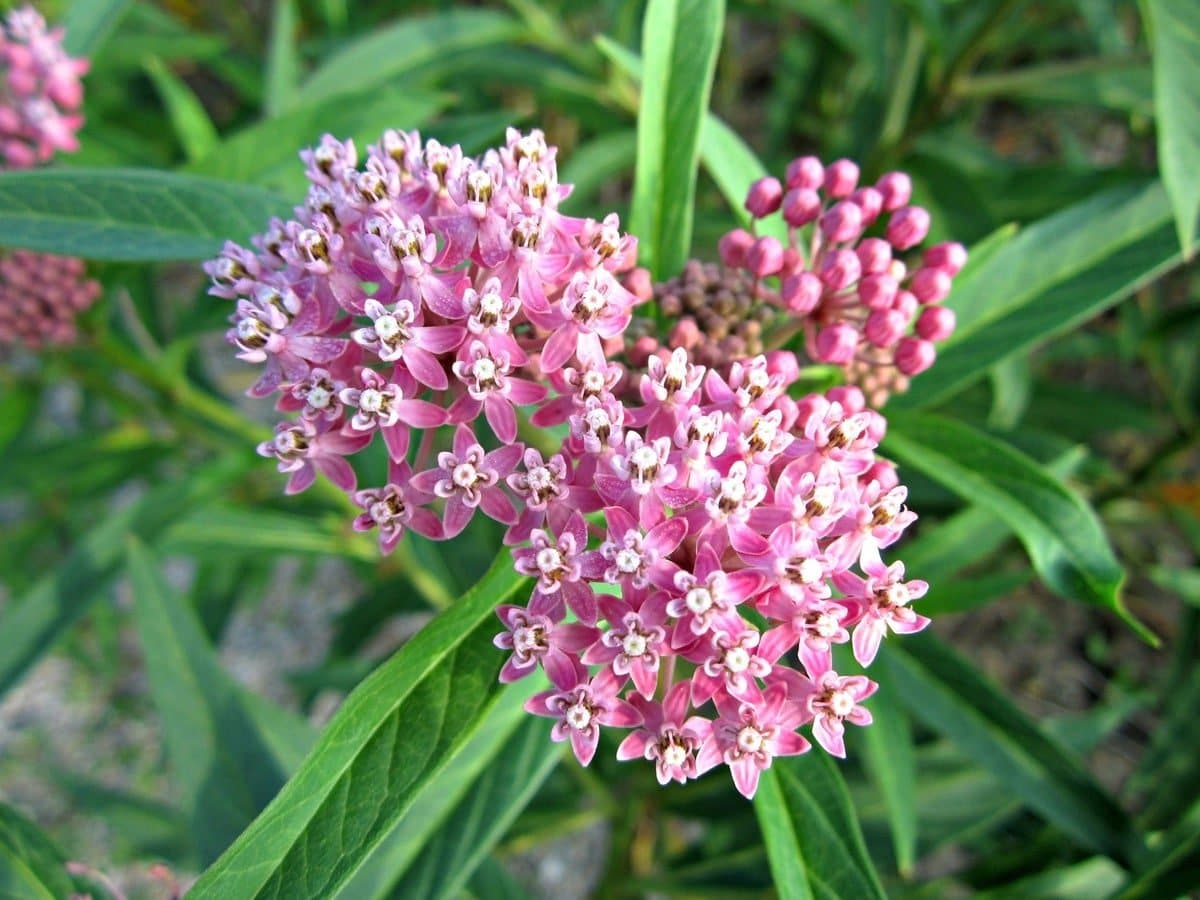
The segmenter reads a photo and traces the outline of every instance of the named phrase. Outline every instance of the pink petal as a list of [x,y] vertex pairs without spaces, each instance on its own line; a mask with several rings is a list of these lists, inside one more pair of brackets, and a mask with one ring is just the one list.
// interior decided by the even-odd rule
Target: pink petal
[[572,322],[561,326],[552,334],[545,344],[541,358],[541,372],[546,373],[554,372],[561,368],[575,354],[577,329]]
[[443,353],[456,349],[461,344],[467,333],[466,329],[460,326],[430,326],[413,328],[414,340],[417,346],[435,354]]
[[511,444],[516,440],[518,429],[516,415],[512,405],[509,401],[490,393],[483,402],[483,406],[487,422],[496,436],[502,443]]
[[474,508],[467,506],[463,501],[460,493],[456,493],[446,500],[443,522],[443,531],[445,539],[450,539],[461,533],[470,521],[474,513]]
[[480,507],[486,515],[495,520],[504,524],[515,524],[518,520],[518,515],[512,503],[505,493],[498,488],[491,487],[480,490]]
[[409,372],[421,383],[436,390],[445,390],[448,386],[448,379],[444,368],[435,356],[427,350],[416,346],[409,346],[404,350],[403,359]]
[[644,758],[646,749],[654,742],[654,737],[648,731],[641,730],[630,733],[621,743],[617,751],[617,760],[625,761]]
[[753,757],[743,757],[730,765],[731,772],[737,790],[748,799],[752,799],[755,795],[760,777],[761,771]]
[[886,629],[886,625],[883,620],[875,617],[870,617],[861,621],[854,631],[852,637],[852,643],[855,657],[861,666],[869,666],[877,654]]
[[586,767],[594,756],[598,745],[599,735],[599,729],[593,727],[590,731],[590,735],[575,729],[570,730],[570,740],[573,751],[580,764]]
[[401,424],[380,429],[389,453],[390,459],[395,462],[403,461],[407,454],[410,442],[410,432],[407,426]]

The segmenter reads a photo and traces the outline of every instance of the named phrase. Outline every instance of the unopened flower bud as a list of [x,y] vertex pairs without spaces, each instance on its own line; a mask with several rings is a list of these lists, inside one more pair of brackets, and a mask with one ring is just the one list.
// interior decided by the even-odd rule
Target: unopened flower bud
[[765,236],[756,240],[746,253],[746,265],[755,276],[760,278],[778,273],[783,265],[783,249],[781,244],[775,237]]
[[819,216],[821,209],[821,199],[817,192],[810,188],[796,188],[788,191],[782,200],[783,218],[793,227],[800,227],[813,221]]
[[919,307],[919,302],[913,294],[906,290],[900,290],[893,299],[891,308],[901,313],[910,321],[917,311]]
[[903,336],[910,320],[901,313],[893,309],[875,310],[867,317],[864,331],[866,336],[871,343],[878,347],[887,347],[893,345]]
[[899,250],[905,250],[915,246],[925,239],[928,233],[930,225],[930,218],[927,211],[919,207],[903,207],[893,214],[887,226],[886,235],[888,241]]
[[849,201],[843,201],[834,205],[821,217],[820,224],[821,231],[827,240],[836,243],[845,243],[853,240],[860,235],[863,225],[863,217],[862,210],[855,204]]
[[925,266],[941,268],[952,277],[959,273],[967,261],[967,251],[961,244],[953,242],[945,242],[933,246],[925,251],[923,259]]
[[856,254],[849,250],[837,250],[828,254],[821,266],[820,277],[821,281],[832,291],[839,291],[849,286],[859,279],[861,272],[861,265]]
[[839,403],[848,416],[862,411],[865,407],[865,398],[862,391],[855,385],[840,385],[829,389],[825,394],[830,401]]
[[723,263],[730,268],[739,268],[745,264],[746,255],[755,240],[753,235],[743,229],[734,229],[724,235],[718,243],[718,251]]
[[936,350],[931,342],[921,338],[905,337],[898,343],[895,354],[895,363],[898,369],[905,375],[914,376],[928,369],[936,359]]
[[816,343],[817,354],[822,362],[838,364],[845,364],[850,362],[854,357],[858,341],[858,335],[854,327],[846,323],[840,323],[821,329],[817,336]]
[[780,208],[783,195],[783,189],[778,179],[771,177],[764,177],[753,183],[749,189],[745,202],[745,207],[752,216],[759,219],[766,217]]
[[786,172],[786,184],[789,189],[815,190],[823,184],[825,175],[824,168],[819,160],[813,156],[805,156],[793,160],[788,166]]
[[911,282],[911,291],[921,303],[926,304],[936,303],[944,299],[951,291],[951,275],[939,268],[923,267],[914,273]]
[[880,192],[872,187],[865,187],[854,190],[849,199],[862,209],[862,220],[864,228],[868,227],[876,221],[883,208],[883,198]]
[[867,307],[874,310],[890,308],[898,291],[898,283],[891,275],[884,273],[866,275],[860,282],[858,287],[859,297]]
[[857,185],[859,176],[859,167],[853,161],[846,159],[840,159],[829,166],[825,171],[824,186],[826,190],[832,197],[839,198],[847,197],[853,192]]
[[892,212],[898,210],[909,202],[912,192],[911,178],[907,174],[900,172],[891,172],[882,176],[876,184],[876,189],[881,195],[884,212]]
[[790,312],[799,315],[804,315],[814,310],[819,302],[824,289],[820,279],[811,272],[802,272],[785,278],[781,291],[781,298]]
[[856,251],[858,255],[864,274],[870,274],[886,272],[890,266],[892,249],[890,244],[880,238],[866,238],[859,245]]
[[947,307],[938,305],[925,308],[918,318],[916,326],[917,334],[924,339],[935,342],[940,342],[951,336],[956,326],[956,316],[953,310]]

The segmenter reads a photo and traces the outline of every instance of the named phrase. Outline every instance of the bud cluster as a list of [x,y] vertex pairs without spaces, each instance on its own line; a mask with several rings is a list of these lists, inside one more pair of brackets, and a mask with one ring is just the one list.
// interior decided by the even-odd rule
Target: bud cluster
[[32,347],[71,344],[76,340],[76,316],[91,305],[101,293],[98,282],[85,278],[85,263],[80,259],[54,256],[19,250],[0,255],[0,344],[19,343]]

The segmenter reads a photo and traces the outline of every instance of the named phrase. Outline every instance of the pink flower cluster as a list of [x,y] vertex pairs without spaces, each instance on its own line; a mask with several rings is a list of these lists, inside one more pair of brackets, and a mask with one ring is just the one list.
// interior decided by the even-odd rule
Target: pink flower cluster
[[778,214],[787,225],[788,245],[769,235],[757,237],[744,229],[734,229],[721,240],[720,253],[726,266],[749,273],[759,284],[759,297],[801,320],[807,354],[812,360],[842,366],[850,382],[862,387],[871,406],[881,407],[889,394],[907,389],[909,379],[931,367],[936,357],[934,344],[949,337],[955,328],[954,311],[940,304],[950,293],[953,278],[966,262],[966,250],[958,243],[941,243],[926,249],[915,267],[899,257],[924,242],[931,226],[928,211],[910,204],[912,189],[910,177],[897,171],[884,175],[872,186],[860,186],[858,166],[846,158],[825,166],[815,156],[797,158],[788,166],[785,184],[770,176],[753,183],[744,204],[756,223]]
[[[252,396],[277,395],[278,409],[298,415],[279,424],[274,438],[258,448],[289,474],[288,492],[304,490],[319,471],[349,492],[363,509],[355,527],[377,530],[386,553],[408,528],[431,538],[450,538],[463,531],[476,510],[511,526],[519,517],[504,484],[522,455],[516,410],[543,402],[549,389],[529,376],[564,381],[572,370],[560,371],[573,359],[600,366],[607,348],[618,351],[636,299],[616,277],[634,265],[637,242],[621,234],[615,214],[600,222],[565,216],[558,208],[571,189],[558,182],[555,153],[538,130],[524,136],[510,128],[505,145],[475,158],[417,134],[388,131],[361,162],[353,144],[327,137],[302,156],[312,186],[292,221],[273,221],[251,250],[229,243],[220,257],[206,264],[214,295],[237,300],[228,338],[245,361],[263,366]],[[392,460],[388,481],[381,487],[358,490],[354,471],[344,458],[365,448],[379,434]],[[453,446],[436,454],[436,466],[413,475],[434,453],[437,428],[455,425]],[[487,452],[473,426],[482,419],[500,447]],[[414,431],[422,435],[414,467],[407,460]]]
[[[552,737],[569,741],[582,764],[594,757],[602,726],[636,729],[619,745],[618,758],[652,760],[660,782],[689,780],[722,763],[730,768],[738,790],[750,797],[773,757],[807,752],[811,745],[797,730],[806,724],[824,750],[842,757],[845,724],[868,725],[872,717],[861,704],[877,687],[865,677],[835,672],[832,646],[849,641],[860,665],[871,663],[886,632],[917,632],[929,622],[908,606],[928,585],[904,579],[904,564],[884,565],[879,551],[893,544],[916,515],[903,508],[906,494],[890,464],[874,456],[886,423],[865,407],[861,391],[850,386],[795,401],[786,392],[800,374],[793,353],[782,352],[732,364],[728,379],[689,362],[685,351],[677,348],[666,363],[654,356],[638,385],[639,406],[612,393],[618,373],[612,365],[587,365],[571,378],[580,387],[568,398],[570,434],[561,451],[548,460],[532,449],[508,484],[526,499],[526,513],[509,540],[528,538],[514,553],[517,570],[537,580],[529,603],[498,609],[505,627],[495,644],[512,651],[500,679],[512,682],[542,667],[554,686],[529,700],[528,711],[556,719]],[[546,424],[556,407],[548,404],[533,418]],[[586,516],[601,511],[603,526]]]
[[56,151],[73,152],[79,148],[76,133],[84,122],[79,110],[84,95],[80,78],[89,68],[88,60],[71,58],[62,46],[63,29],[48,29],[43,17],[30,6],[10,10],[0,26],[0,70],[4,74],[0,86],[0,147],[5,167],[24,169],[48,161]]
[[32,347],[69,344],[77,340],[76,316],[91,305],[101,293],[98,282],[85,278],[85,263],[80,259],[51,256],[22,250],[0,255],[0,344],[19,343]]

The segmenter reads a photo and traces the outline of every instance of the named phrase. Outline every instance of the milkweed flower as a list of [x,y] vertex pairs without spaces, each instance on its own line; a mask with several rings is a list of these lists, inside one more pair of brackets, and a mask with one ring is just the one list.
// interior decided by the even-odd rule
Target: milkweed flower
[[30,347],[72,344],[77,338],[77,316],[93,304],[101,292],[100,284],[85,277],[85,267],[82,260],[18,250],[0,254],[0,344],[23,344]]

